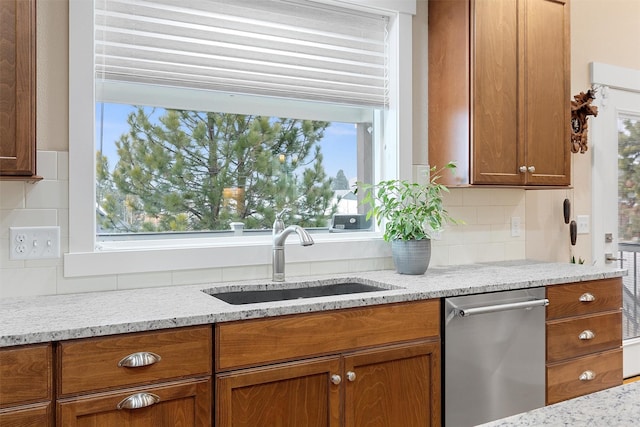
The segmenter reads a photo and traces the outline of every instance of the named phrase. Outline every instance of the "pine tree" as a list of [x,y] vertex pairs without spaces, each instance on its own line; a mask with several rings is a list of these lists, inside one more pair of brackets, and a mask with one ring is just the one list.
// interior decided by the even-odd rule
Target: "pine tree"
[[128,221],[120,214],[123,209],[103,196],[98,202],[104,212],[103,227],[111,223],[114,229],[131,231],[228,230],[230,221],[245,222],[245,229],[271,228],[276,212],[286,207],[290,209],[291,222],[304,226],[326,226],[327,216],[333,213],[331,182],[324,171],[319,143],[330,123],[326,122],[246,115],[162,109],[160,117],[153,109],[138,107],[128,117],[129,132],[116,141],[119,159],[110,177],[105,160],[98,165],[100,170],[98,185],[114,189],[130,213]]
[[619,158],[618,162],[619,170],[619,219],[620,223],[619,230],[620,239],[629,241],[635,238],[640,240],[640,121],[627,119],[623,121],[624,126],[624,130],[619,132],[618,140],[619,142]]
[[349,182],[343,170],[341,168],[337,173],[334,181],[333,182],[333,187],[331,187],[335,190],[349,190]]

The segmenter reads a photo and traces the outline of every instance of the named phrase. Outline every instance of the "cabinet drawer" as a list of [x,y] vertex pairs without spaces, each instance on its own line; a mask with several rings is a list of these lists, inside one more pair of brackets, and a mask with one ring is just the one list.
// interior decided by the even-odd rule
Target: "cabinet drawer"
[[52,344],[20,347],[14,347],[0,350],[0,408],[13,405],[37,402],[51,399],[52,377]]
[[[211,411],[212,387],[210,378],[200,378],[202,379],[171,382],[156,386],[144,387],[63,399],[58,400],[56,409],[57,425],[66,427],[107,426],[152,427],[160,426],[205,427],[211,426]],[[135,408],[126,408],[133,402],[143,406]]]
[[[60,377],[59,388],[60,394],[65,395],[95,390],[100,390],[129,385],[142,384],[168,379],[197,375],[210,375],[212,360],[212,331],[210,326],[197,327],[122,335],[62,342],[59,347],[58,358]],[[129,367],[121,366],[125,357],[143,352],[145,355],[132,356],[134,360],[142,361],[145,366]],[[150,352],[160,357],[156,362],[146,354]]]
[[10,410],[0,411],[0,426],[7,427],[47,427],[53,425],[52,403],[48,402],[48,403],[24,406],[19,407],[14,410]]
[[579,396],[591,393],[622,384],[622,349],[601,353],[547,366],[547,404],[551,404]]
[[307,357],[385,344],[439,336],[440,300],[429,300],[412,302],[296,315],[215,324],[216,342],[216,370],[219,371]]
[[546,323],[547,349],[547,361],[552,362],[596,352],[619,348],[622,343],[622,328],[621,323],[622,315],[620,311],[605,314],[593,315],[562,320],[550,321]]
[[549,301],[546,314],[547,320],[565,317],[588,314],[605,311],[613,311],[622,308],[622,278],[613,278],[607,279],[583,282],[572,284],[556,285],[547,287],[547,297]]

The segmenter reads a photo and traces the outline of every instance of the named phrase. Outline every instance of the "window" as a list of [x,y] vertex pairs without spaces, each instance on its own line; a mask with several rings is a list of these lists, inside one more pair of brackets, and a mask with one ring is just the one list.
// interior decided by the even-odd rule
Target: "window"
[[[270,244],[269,236],[230,241],[241,227],[244,233],[269,229],[277,212],[289,208],[287,222],[327,232],[333,213],[358,211],[349,201],[348,187],[356,180],[368,182],[397,171],[400,98],[398,66],[402,49],[397,48],[402,26],[410,35],[410,15],[357,6],[355,10],[308,0],[176,2],[168,0],[96,0],[92,3],[70,0],[70,255],[65,257],[65,275],[100,273],[74,271],[74,254],[101,254],[128,250],[155,251],[159,248],[205,248]],[[338,232],[326,240],[354,238]],[[154,269],[198,268],[179,264]],[[93,133],[95,144],[80,143]],[[221,233],[229,236],[213,241],[209,238]],[[96,176],[90,189],[86,180],[90,175]],[[142,264],[129,271],[149,271]],[[84,196],[94,194],[92,205]],[[98,160],[90,171],[86,164]]]

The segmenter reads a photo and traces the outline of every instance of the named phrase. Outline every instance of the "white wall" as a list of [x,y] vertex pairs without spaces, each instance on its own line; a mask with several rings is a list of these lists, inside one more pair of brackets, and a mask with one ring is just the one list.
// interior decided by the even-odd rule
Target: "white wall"
[[[587,90],[590,86],[589,64],[595,61],[640,70],[640,0],[571,0],[571,96]],[[584,258],[588,264],[592,262],[592,239],[605,237],[588,234],[578,235],[576,247],[570,247],[568,227],[562,220],[562,202],[566,196],[572,201],[572,219],[579,215],[591,215],[592,206],[591,171],[593,150],[583,154],[572,154],[572,189],[568,191],[559,190],[531,191],[526,192],[527,235],[526,254],[528,258],[553,261],[567,261],[571,255]]]

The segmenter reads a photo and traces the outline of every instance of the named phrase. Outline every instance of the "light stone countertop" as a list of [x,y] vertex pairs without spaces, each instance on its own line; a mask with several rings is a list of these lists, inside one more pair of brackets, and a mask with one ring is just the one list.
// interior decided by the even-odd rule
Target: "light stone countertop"
[[[422,276],[401,275],[391,270],[297,278],[289,278],[285,283],[274,283],[269,280],[223,283],[60,295],[11,298],[0,298],[0,347],[46,342],[229,321],[416,300],[517,289],[624,276],[627,271],[618,268],[589,266],[566,263],[545,263],[531,260],[442,267],[432,267]],[[231,305],[212,297],[202,290],[208,289],[212,293],[235,290],[270,289],[297,286],[316,286],[327,283],[350,281],[378,285],[389,290],[364,293],[241,305]]]
[[515,427],[534,426],[557,427],[630,427],[640,425],[640,381],[638,381],[569,400],[491,422],[481,425],[485,427]]

